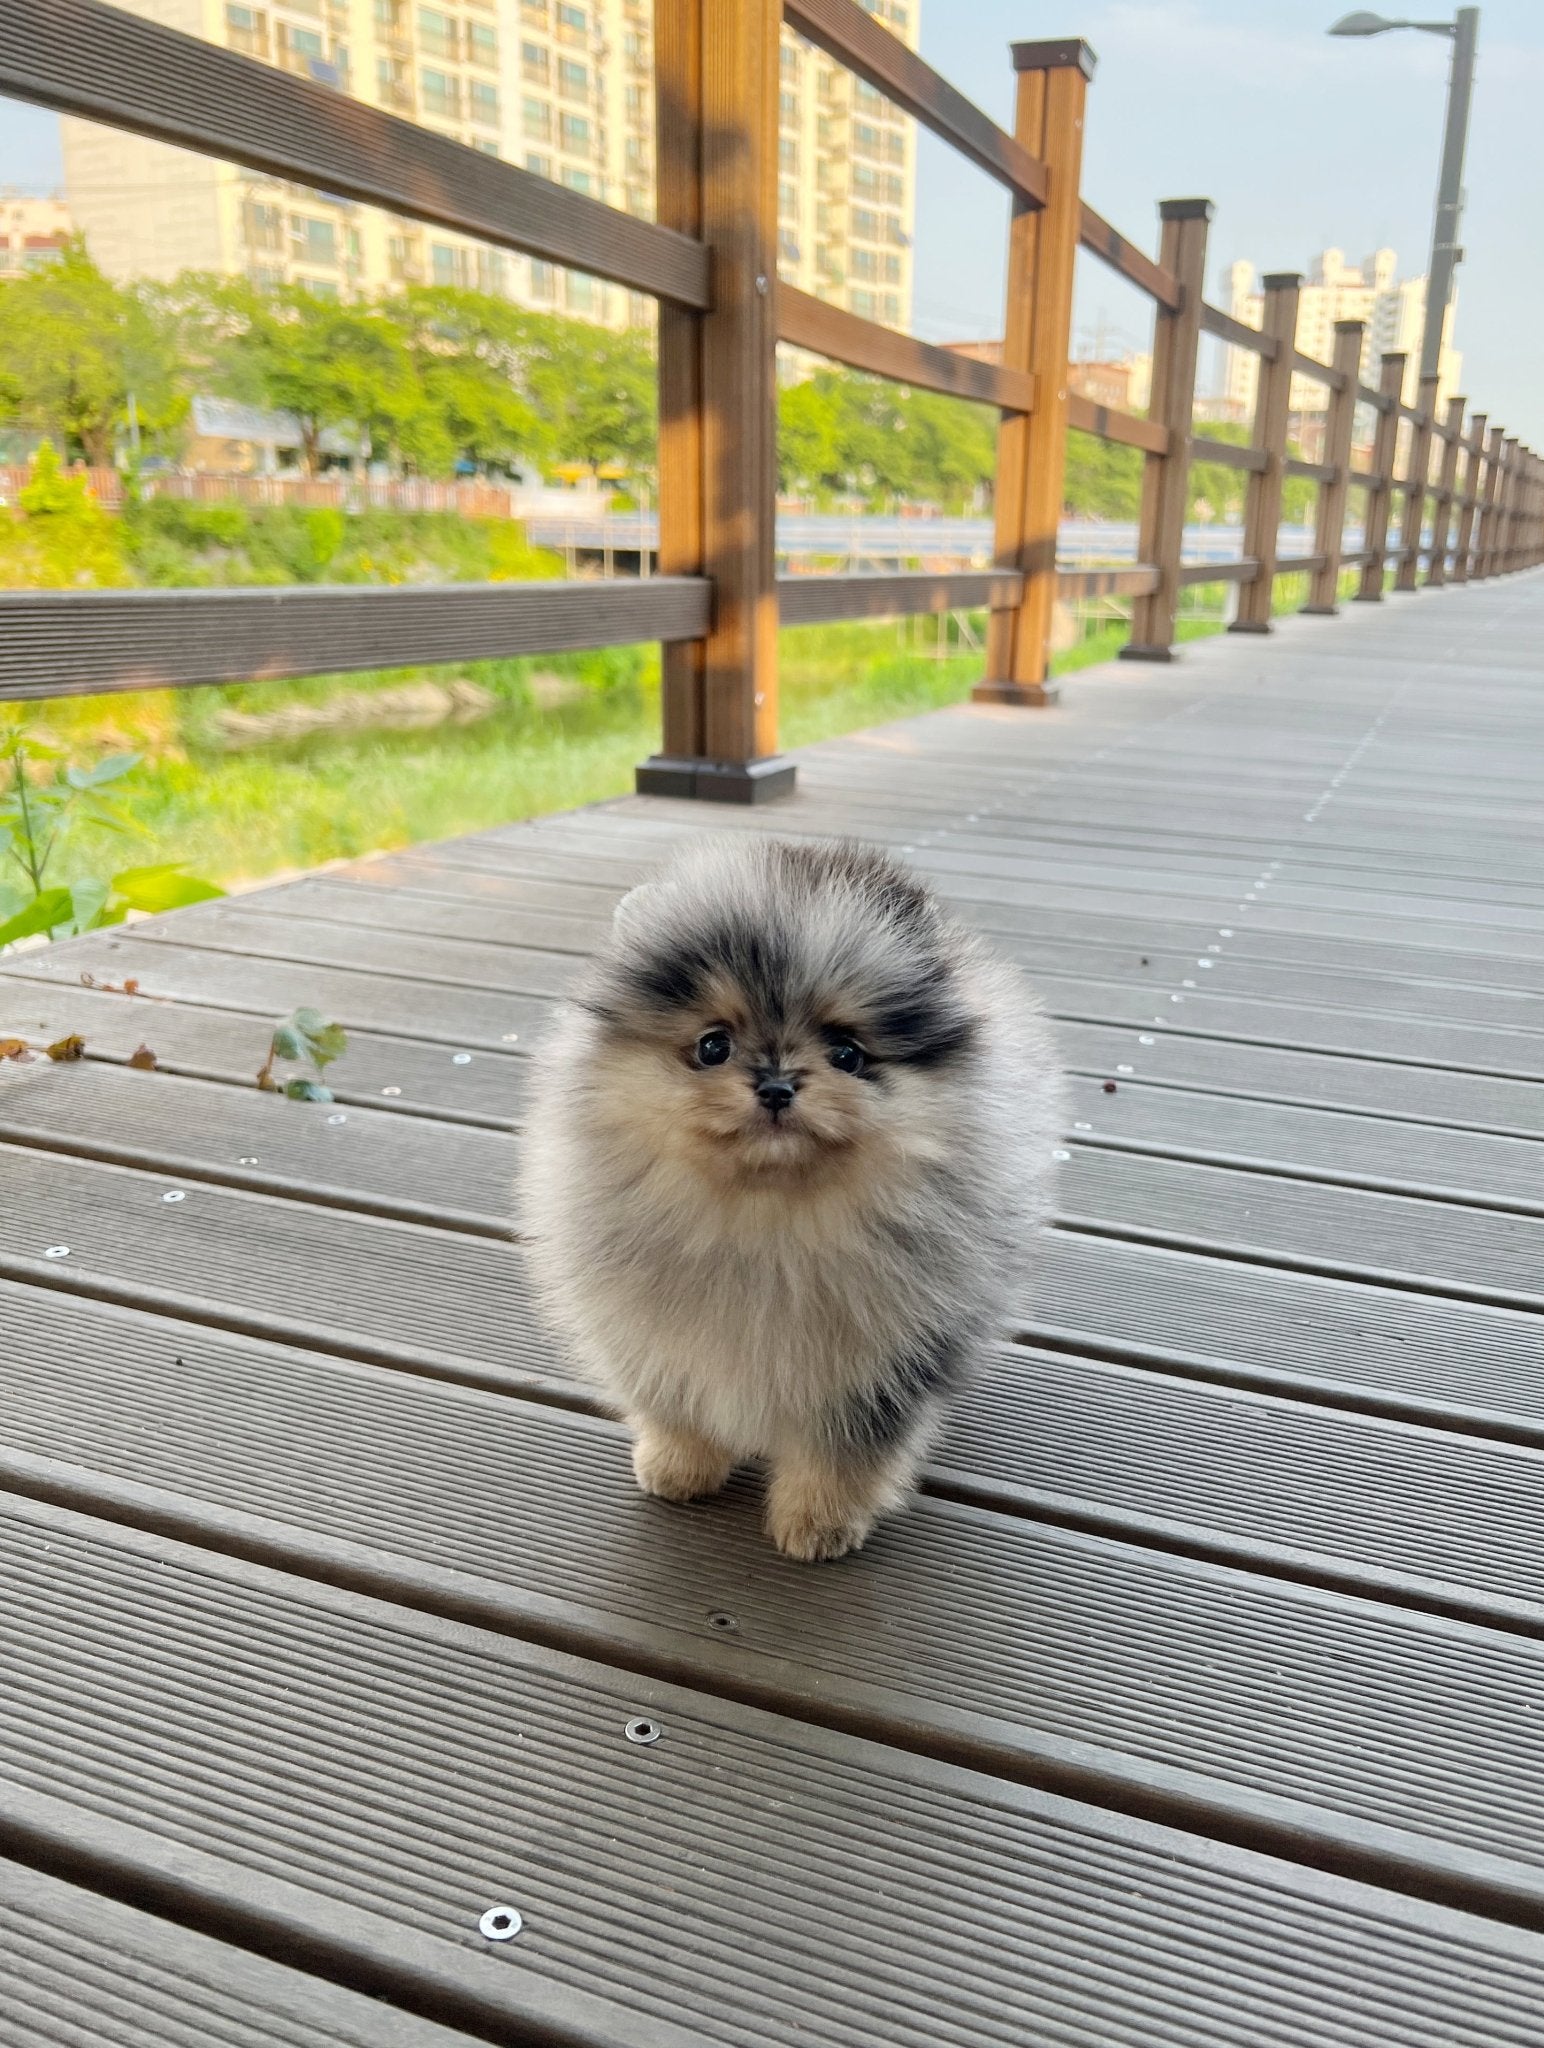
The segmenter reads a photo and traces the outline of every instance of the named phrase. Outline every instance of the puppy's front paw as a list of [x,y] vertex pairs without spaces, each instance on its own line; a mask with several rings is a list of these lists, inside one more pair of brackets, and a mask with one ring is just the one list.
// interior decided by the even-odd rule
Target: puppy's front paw
[[687,1501],[720,1492],[734,1470],[734,1460],[720,1445],[693,1432],[650,1421],[636,1422],[632,1464],[641,1491],[669,1501]]
[[766,1525],[768,1535],[783,1554],[802,1562],[830,1561],[861,1548],[874,1527],[875,1515],[857,1507],[834,1514],[827,1508],[774,1499],[767,1504]]

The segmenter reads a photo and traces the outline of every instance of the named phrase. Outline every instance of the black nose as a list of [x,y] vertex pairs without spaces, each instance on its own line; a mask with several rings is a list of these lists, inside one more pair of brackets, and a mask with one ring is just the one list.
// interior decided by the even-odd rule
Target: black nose
[[793,1103],[797,1091],[795,1082],[780,1075],[763,1076],[757,1083],[755,1092],[758,1098],[768,1111],[775,1116],[788,1109]]

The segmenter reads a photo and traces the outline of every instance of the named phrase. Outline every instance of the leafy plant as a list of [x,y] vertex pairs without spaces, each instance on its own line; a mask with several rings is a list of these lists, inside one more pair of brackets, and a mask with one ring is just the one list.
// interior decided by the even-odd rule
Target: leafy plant
[[[331,1102],[334,1098],[322,1079],[326,1068],[347,1050],[347,1034],[340,1025],[328,1021],[315,1008],[300,1007],[278,1024],[273,1032],[266,1060],[256,1077],[258,1087],[267,1092],[281,1092],[291,1099],[314,1102]],[[311,1064],[317,1075],[316,1080],[299,1074],[281,1082],[273,1072],[278,1062]]]
[[[28,937],[60,938],[121,923],[130,910],[160,912],[223,895],[219,886],[189,875],[181,862],[126,867],[108,876],[85,876],[64,884],[51,879],[73,826],[85,821],[114,833],[131,834],[136,828],[109,795],[140,764],[138,754],[119,753],[86,768],[63,763],[62,749],[25,736],[18,727],[0,738],[0,874],[20,876],[20,885],[0,880],[0,950]],[[48,775],[31,773],[33,763],[56,763]]]

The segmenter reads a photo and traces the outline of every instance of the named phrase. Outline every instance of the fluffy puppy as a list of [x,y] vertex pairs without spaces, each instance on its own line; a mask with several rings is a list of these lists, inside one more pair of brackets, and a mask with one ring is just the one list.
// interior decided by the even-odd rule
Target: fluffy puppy
[[620,903],[610,943],[540,1053],[523,1159],[523,1223],[538,1291],[580,1362],[631,1422],[637,1483],[647,1492],[675,1501],[717,1492],[742,1461],[767,1462],[766,1526],[777,1547],[797,1559],[833,1558],[863,1544],[878,1515],[902,1503],[948,1399],[997,1329],[1010,1287],[1022,1286],[1031,1236],[1045,1214],[1061,1112],[1059,1072],[1049,1031],[1030,993],[897,862],[865,846],[782,842],[748,835],[712,839]]

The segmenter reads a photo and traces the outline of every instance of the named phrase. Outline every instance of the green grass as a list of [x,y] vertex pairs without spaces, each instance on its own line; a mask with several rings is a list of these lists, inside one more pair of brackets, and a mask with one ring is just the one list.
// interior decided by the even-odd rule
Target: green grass
[[[174,860],[227,885],[452,836],[619,795],[632,788],[633,769],[659,745],[658,656],[651,646],[560,658],[473,664],[461,670],[318,678],[47,706],[38,723],[54,725],[81,759],[93,758],[117,745],[143,746],[148,758],[123,795],[141,835],[130,844],[135,862]],[[782,742],[790,747],[961,702],[982,670],[981,652],[956,647],[941,658],[915,642],[915,633],[937,634],[931,620],[924,628],[869,622],[788,629],[782,636],[780,702]],[[390,731],[334,732],[229,751],[220,744],[216,721],[222,706],[250,713],[424,677],[466,676],[494,695],[496,708],[475,722]],[[1059,674],[1114,657],[1126,630],[1115,624],[1093,632],[1052,664]],[[123,849],[83,835],[66,862],[64,878],[124,859]],[[567,677],[572,700],[543,708],[533,700],[532,679],[538,672]],[[1221,619],[1182,620],[1182,640],[1220,629]]]

